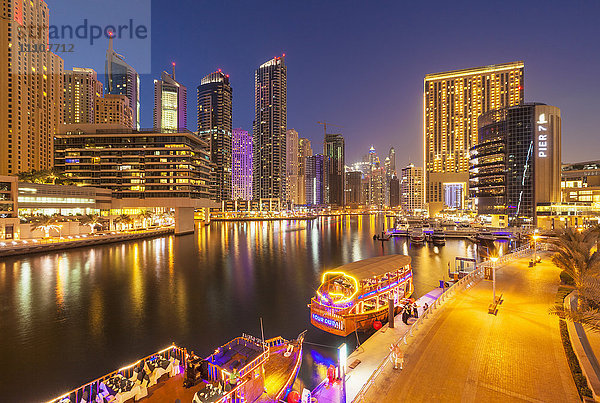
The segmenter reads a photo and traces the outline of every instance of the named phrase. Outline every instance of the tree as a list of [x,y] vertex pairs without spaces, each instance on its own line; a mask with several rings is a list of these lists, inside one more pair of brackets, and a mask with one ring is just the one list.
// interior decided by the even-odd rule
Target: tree
[[53,228],[59,230],[62,226],[58,222],[58,218],[55,216],[51,216],[43,215],[35,218],[32,223],[31,230],[32,232],[38,229],[44,232],[44,237],[47,238],[50,236],[50,232]]
[[123,229],[123,227],[129,227],[133,224],[133,220],[130,215],[124,214],[122,214],[115,219],[114,222],[121,225],[121,229]]
[[551,241],[557,253],[552,257],[552,262],[572,278],[576,291],[576,306],[568,306],[558,305],[551,310],[552,313],[571,321],[580,323],[593,331],[600,332],[600,253],[597,248],[600,232],[600,228],[597,226],[583,231],[579,231],[572,228],[567,228],[556,238]]
[[86,216],[82,216],[79,220],[82,225],[85,225],[90,226],[91,230],[92,234],[93,233],[96,226],[102,227],[104,221],[97,215],[84,215]]
[[151,221],[154,216],[154,214],[148,210],[143,210],[137,215],[137,219],[142,221],[144,229],[148,227],[147,223],[149,219]]

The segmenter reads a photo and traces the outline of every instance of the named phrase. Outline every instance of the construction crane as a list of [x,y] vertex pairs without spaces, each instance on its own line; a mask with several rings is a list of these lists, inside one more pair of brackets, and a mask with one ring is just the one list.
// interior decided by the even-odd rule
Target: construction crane
[[320,124],[324,126],[324,131],[325,137],[327,134],[327,128],[328,124],[330,126],[341,128],[343,128],[343,126],[338,125],[325,122],[322,122],[318,121],[317,124]]

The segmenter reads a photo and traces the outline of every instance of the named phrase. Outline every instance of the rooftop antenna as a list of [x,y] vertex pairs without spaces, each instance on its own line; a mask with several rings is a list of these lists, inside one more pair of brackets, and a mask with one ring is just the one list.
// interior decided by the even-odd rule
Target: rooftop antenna
[[175,69],[176,63],[174,62],[172,62],[172,77],[174,81],[175,79]]

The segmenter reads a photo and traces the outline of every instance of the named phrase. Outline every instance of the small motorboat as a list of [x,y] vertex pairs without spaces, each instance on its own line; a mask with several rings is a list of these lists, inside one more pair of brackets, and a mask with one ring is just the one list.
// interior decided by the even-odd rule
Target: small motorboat
[[445,233],[442,228],[435,228],[431,236],[432,243],[437,246],[441,246],[445,245],[446,242]]
[[412,230],[410,234],[410,239],[411,243],[418,244],[423,244],[425,241],[425,235],[423,231],[422,227],[417,227]]

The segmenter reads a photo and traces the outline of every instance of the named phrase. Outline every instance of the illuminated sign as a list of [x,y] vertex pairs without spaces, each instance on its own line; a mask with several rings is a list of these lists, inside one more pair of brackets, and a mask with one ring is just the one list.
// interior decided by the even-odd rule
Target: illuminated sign
[[538,154],[538,158],[547,158],[548,154],[549,141],[547,132],[548,130],[548,122],[546,118],[545,113],[540,113],[536,122],[537,126],[537,132]]
[[330,318],[323,317],[314,313],[312,315],[312,319],[315,321],[325,325],[329,327],[335,328],[343,331],[343,327],[341,322]]

